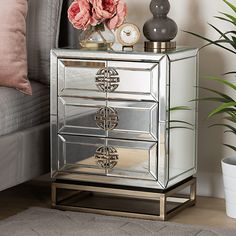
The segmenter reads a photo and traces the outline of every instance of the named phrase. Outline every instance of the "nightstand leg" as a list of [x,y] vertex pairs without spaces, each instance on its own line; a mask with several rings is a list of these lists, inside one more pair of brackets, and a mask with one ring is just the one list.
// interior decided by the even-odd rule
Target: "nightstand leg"
[[191,184],[190,189],[190,199],[192,202],[194,206],[196,203],[196,191],[197,185],[196,187],[197,183],[196,185],[196,180]]
[[166,198],[165,194],[162,194],[160,197],[160,217],[162,221],[163,219],[163,222],[166,218]]
[[57,199],[56,192],[57,192],[56,185],[53,183],[52,182],[51,189],[51,202],[52,208],[55,208],[57,203]]

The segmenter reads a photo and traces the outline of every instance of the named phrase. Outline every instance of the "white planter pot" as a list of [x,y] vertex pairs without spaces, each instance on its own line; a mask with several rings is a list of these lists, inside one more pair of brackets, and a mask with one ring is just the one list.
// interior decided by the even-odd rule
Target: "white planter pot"
[[229,217],[234,218],[236,218],[236,157],[229,157],[231,158],[226,158],[221,161],[223,174],[223,179],[225,192],[226,206],[226,213]]

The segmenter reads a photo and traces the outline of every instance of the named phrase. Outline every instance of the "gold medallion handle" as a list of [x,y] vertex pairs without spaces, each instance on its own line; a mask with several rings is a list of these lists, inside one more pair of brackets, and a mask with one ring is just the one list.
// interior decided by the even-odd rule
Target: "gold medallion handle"
[[95,116],[96,125],[100,128],[106,131],[112,130],[116,128],[118,124],[119,119],[117,111],[114,108],[110,107],[101,107],[97,112]]
[[109,67],[107,68],[102,68],[98,71],[96,75],[95,80],[96,85],[100,91],[105,92],[113,92],[118,88],[120,80],[118,72],[113,68]]
[[94,157],[95,157],[97,165],[102,168],[107,169],[112,169],[117,165],[119,158],[118,152],[117,151],[114,147],[110,146],[102,146],[97,149]]

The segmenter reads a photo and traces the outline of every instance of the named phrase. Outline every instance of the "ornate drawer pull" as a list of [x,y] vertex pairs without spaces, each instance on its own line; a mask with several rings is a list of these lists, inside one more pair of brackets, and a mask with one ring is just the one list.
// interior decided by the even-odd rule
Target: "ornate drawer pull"
[[107,169],[112,169],[116,166],[118,162],[119,156],[116,149],[114,147],[110,146],[101,146],[96,150],[95,157],[97,165],[102,168]]
[[120,80],[118,72],[113,68],[101,68],[97,73],[95,79],[96,85],[100,91],[105,92],[112,92],[114,91],[118,88]]
[[101,107],[97,112],[95,117],[96,125],[100,128],[106,131],[115,129],[117,127],[118,123],[119,120],[117,111],[113,108],[109,107]]

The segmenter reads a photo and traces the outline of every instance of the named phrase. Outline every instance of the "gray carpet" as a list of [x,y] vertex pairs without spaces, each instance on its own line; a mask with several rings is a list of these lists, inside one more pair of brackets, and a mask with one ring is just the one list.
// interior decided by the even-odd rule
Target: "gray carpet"
[[139,236],[146,236],[150,235],[161,236],[236,236],[236,230],[228,230],[211,228],[178,224],[167,222],[149,221],[105,216],[74,212],[65,212],[56,210],[34,207],[36,208],[31,208],[21,213],[0,222],[0,236],[128,236],[132,235]]

